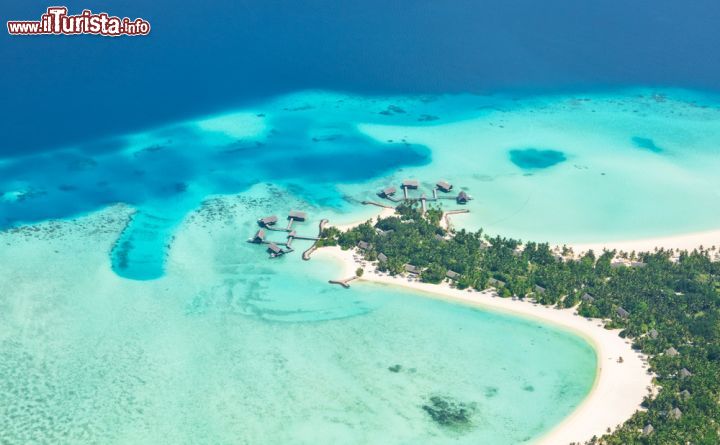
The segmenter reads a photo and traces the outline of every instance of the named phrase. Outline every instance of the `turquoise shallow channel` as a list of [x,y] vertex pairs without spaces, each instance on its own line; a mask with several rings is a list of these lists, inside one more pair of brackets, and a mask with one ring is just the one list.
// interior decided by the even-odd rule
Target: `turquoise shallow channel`
[[[304,263],[299,254],[310,242],[296,240],[294,253],[271,261],[262,247],[246,242],[258,230],[257,218],[274,214],[283,220],[290,208],[308,212],[309,218],[295,227],[300,235],[315,235],[321,217],[338,224],[372,217],[378,210],[359,202],[378,199],[377,190],[407,177],[418,179],[426,191],[440,178],[473,196],[458,226],[539,241],[585,242],[665,235],[718,228],[720,103],[715,97],[688,91],[629,90],[616,93],[525,97],[476,95],[365,97],[318,91],[290,94],[241,110],[49,152],[0,160],[0,407],[0,438],[12,443],[306,444],[530,443],[568,416],[593,387],[597,365],[594,351],[584,339],[542,323],[429,299],[411,292],[359,283],[348,290],[326,284],[341,273],[339,265],[317,258]],[[471,421],[461,429],[440,424],[430,413],[438,401],[465,408]],[[281,233],[270,233],[271,240],[283,241]]]

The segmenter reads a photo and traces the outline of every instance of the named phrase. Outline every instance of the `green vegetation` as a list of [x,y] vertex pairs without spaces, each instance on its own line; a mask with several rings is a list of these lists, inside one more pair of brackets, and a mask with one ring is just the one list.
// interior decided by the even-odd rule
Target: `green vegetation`
[[633,340],[633,347],[650,356],[651,371],[657,374],[656,383],[662,388],[656,398],[644,400],[645,411],[638,412],[624,424],[604,437],[593,439],[592,444],[657,444],[672,445],[683,444],[720,444],[720,263],[710,261],[710,251],[705,249],[681,253],[674,259],[670,251],[661,250],[632,255],[640,261],[635,267],[613,267],[611,262],[617,252],[587,253],[579,259],[564,260],[552,252],[548,244],[528,243],[501,237],[484,237],[481,231],[448,233],[439,225],[442,213],[432,208],[424,217],[414,205],[401,205],[396,216],[365,223],[345,233],[329,229],[325,233],[324,245],[338,244],[343,248],[352,248],[362,241],[371,245],[362,252],[367,260],[376,261],[381,253],[387,260],[378,262],[378,268],[392,274],[403,273],[406,263],[421,268],[420,280],[436,283],[443,280],[448,269],[459,274],[455,283],[456,287],[482,289],[494,286],[502,297],[533,298],[541,304],[562,307],[578,306],[578,312],[583,316],[603,319],[608,328],[622,328],[620,335]]

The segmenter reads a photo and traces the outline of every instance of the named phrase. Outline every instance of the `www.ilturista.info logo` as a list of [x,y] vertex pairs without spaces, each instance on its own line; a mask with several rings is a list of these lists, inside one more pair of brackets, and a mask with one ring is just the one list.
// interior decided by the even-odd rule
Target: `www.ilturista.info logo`
[[104,12],[100,13],[94,13],[89,10],[83,10],[81,14],[68,16],[68,8],[63,6],[47,7],[47,12],[37,21],[7,21],[8,34],[15,35],[40,35],[53,34],[58,35],[93,34],[107,36],[121,36],[126,35],[130,36],[145,35],[149,34],[151,27],[149,22],[141,18],[137,18],[133,20],[111,16]]

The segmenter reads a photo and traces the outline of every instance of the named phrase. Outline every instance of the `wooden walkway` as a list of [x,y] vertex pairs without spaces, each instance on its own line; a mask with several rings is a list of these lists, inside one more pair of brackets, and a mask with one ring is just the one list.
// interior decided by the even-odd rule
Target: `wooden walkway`
[[362,201],[361,203],[364,205],[372,205],[377,206],[383,208],[391,209],[395,209],[395,207],[393,206],[388,205],[372,201]]
[[331,280],[327,281],[331,284],[334,284],[339,285],[345,288],[350,288],[350,286],[349,282],[359,278],[358,276],[354,276],[352,277],[340,280]]
[[442,218],[445,222],[447,230],[451,230],[452,226],[452,224],[449,217],[452,215],[459,214],[468,213],[471,211],[468,209],[460,209],[456,210],[443,212],[443,214]]
[[[309,248],[302,253],[302,259],[308,261],[306,260],[310,260],[311,255],[317,248],[317,242],[314,242]],[[315,241],[319,240],[326,225],[330,221],[327,219],[323,219],[319,222],[318,231],[318,236]]]

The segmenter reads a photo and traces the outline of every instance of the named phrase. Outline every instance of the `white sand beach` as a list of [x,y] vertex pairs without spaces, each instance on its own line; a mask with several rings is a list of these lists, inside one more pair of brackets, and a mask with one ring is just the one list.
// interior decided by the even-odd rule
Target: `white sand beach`
[[590,243],[583,243],[570,245],[576,254],[592,250],[600,253],[603,249],[629,252],[653,251],[657,248],[686,250],[691,251],[700,247],[709,248],[716,246],[720,247],[720,230],[706,231],[682,234],[665,237],[659,237],[631,240]]
[[[599,320],[590,320],[576,315],[575,309],[555,309],[529,302],[498,297],[493,291],[463,291],[452,288],[446,283],[438,285],[423,283],[407,277],[394,277],[376,272],[374,267],[366,265],[363,277],[352,282],[353,286],[366,282],[392,286],[400,286],[417,291],[427,296],[541,320],[572,331],[589,341],[596,351],[598,360],[598,371],[593,389],[577,409],[565,420],[535,442],[541,445],[554,445],[585,441],[605,433],[608,427],[613,428],[623,423],[638,410],[643,399],[650,391],[653,376],[647,372],[646,357],[632,349],[630,341],[620,338],[617,330],[606,330]],[[346,278],[354,275],[356,269],[363,264],[356,260],[352,251],[344,251],[337,247],[323,247],[313,255],[333,258],[343,265],[342,276],[333,278]],[[621,356],[624,362],[617,363]]]

